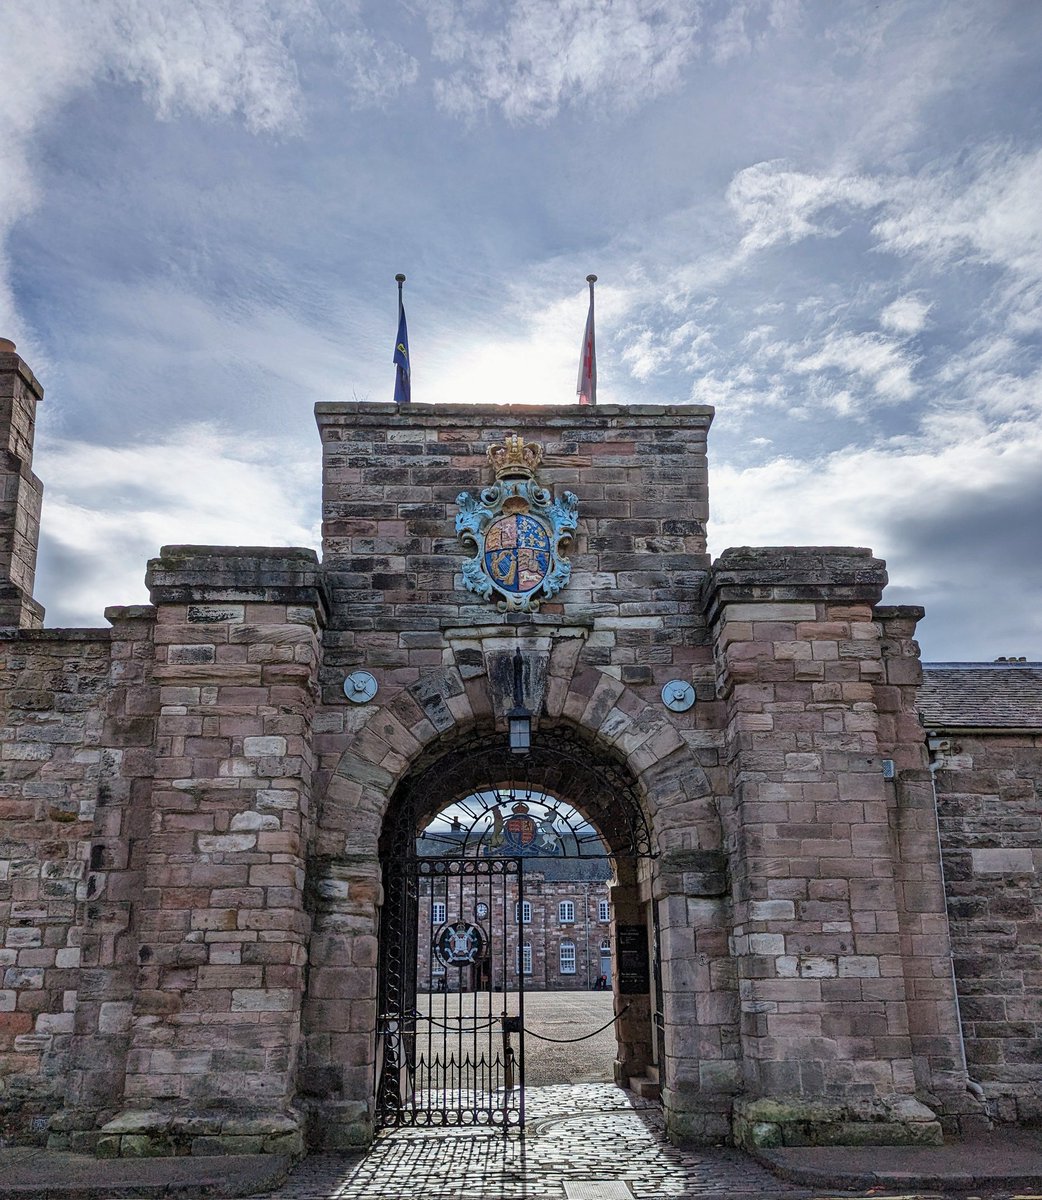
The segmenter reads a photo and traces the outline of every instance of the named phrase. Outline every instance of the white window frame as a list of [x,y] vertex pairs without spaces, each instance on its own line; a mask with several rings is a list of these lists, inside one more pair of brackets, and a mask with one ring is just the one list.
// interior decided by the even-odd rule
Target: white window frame
[[609,941],[606,939],[601,941],[600,952],[602,958],[611,956],[611,946]]
[[559,902],[559,923],[564,924],[575,924],[575,906],[574,901],[568,900],[563,900]]
[[519,963],[523,963],[523,973],[527,976],[533,974],[533,961],[532,946],[531,942],[524,942],[523,945],[515,948],[515,973],[519,973]]
[[521,924],[527,924],[532,922],[532,914],[531,903],[528,901],[515,902],[515,923],[520,919]]
[[598,920],[601,922],[610,922],[610,901],[603,899],[598,902]]
[[575,975],[577,968],[577,955],[575,942],[569,940],[562,940],[559,945],[559,966],[561,975]]
[[432,901],[431,910],[431,921],[433,926],[437,927],[445,924],[447,917],[447,906],[445,902],[441,901]]

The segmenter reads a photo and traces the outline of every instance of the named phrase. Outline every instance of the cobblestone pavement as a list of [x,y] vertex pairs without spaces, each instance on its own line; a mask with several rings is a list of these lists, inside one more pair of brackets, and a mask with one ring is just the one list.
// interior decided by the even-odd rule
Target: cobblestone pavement
[[271,1197],[281,1200],[422,1200],[547,1197],[561,1200],[672,1197],[806,1197],[808,1190],[782,1182],[740,1153],[726,1149],[678,1150],[664,1141],[660,1107],[606,1083],[527,1088],[528,1130],[525,1137],[488,1130],[400,1130],[381,1136],[367,1156],[313,1156],[296,1170],[288,1183]]

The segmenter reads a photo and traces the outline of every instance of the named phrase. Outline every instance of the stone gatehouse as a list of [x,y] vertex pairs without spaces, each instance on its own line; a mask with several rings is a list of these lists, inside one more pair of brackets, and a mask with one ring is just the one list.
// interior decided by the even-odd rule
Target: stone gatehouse
[[[711,562],[706,552],[708,408],[318,405],[323,460],[322,555],[305,548],[167,546],[146,566],[150,604],[108,608],[108,629],[48,629],[32,593],[42,486],[31,470],[38,383],[9,343],[0,355],[0,419],[4,436],[0,619],[3,988],[0,992],[0,1097],[5,1135],[110,1154],[354,1147],[370,1140],[387,1069],[389,978],[412,968],[391,962],[399,850],[433,812],[484,787],[535,786],[585,815],[611,854],[611,943],[643,936],[646,972],[631,974],[617,1030],[617,1078],[658,1077],[671,1136],[692,1141],[937,1141],[945,1130],[1037,1117],[1040,1094],[1039,725],[1035,668],[1010,666],[1021,709],[994,713],[986,685],[974,713],[951,713],[939,678],[926,730],[918,715],[917,608],[881,605],[885,566],[866,549],[835,547],[736,548]],[[516,468],[496,538],[476,520],[506,453]],[[506,750],[519,696],[532,741],[527,756]],[[502,565],[537,588],[511,584],[479,592]]]

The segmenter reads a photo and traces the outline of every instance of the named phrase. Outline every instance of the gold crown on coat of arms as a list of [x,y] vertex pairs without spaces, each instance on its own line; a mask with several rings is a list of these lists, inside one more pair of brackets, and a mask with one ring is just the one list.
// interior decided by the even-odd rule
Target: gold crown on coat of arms
[[503,442],[489,446],[487,453],[488,460],[494,471],[496,479],[509,478],[533,478],[543,456],[542,447],[536,443],[525,443],[522,436],[511,432],[507,434]]

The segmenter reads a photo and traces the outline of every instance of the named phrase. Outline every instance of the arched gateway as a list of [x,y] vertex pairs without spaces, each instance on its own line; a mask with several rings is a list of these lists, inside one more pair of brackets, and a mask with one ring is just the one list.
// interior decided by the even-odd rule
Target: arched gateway
[[[518,1089],[520,1032],[505,1031],[514,1051],[513,1080],[501,1023],[525,979],[511,976],[512,900],[522,911],[533,846],[574,850],[594,838],[611,857],[611,929],[592,948],[614,967],[619,1079],[658,1069],[667,1126],[674,1139],[744,1142],[935,1140],[946,1123],[974,1119],[978,1103],[966,1091],[932,784],[915,704],[917,609],[880,607],[884,565],[850,547],[728,551],[710,564],[705,538],[709,408],[322,405],[323,552],[255,547],[168,547],[148,565],[151,605],[107,610],[112,630],[45,630],[30,592],[38,484],[25,459],[39,385],[15,354],[0,355],[3,411],[18,414],[10,494],[18,497],[4,527],[19,547],[4,604],[6,840],[14,895],[4,952],[3,1132],[108,1154],[275,1151],[366,1145],[380,1123],[520,1119],[505,1092]],[[440,1057],[421,1042],[421,1018],[460,1028],[463,999],[437,1013],[432,967],[425,992],[416,956],[438,954],[457,993],[467,992],[473,1042],[478,995],[499,1048]],[[441,853],[419,855],[417,837],[440,827]],[[452,1102],[431,1104],[432,1070]]]
[[[512,752],[507,738],[493,730],[477,731],[417,765],[395,793],[380,843],[384,883],[378,1004],[376,1108],[377,1124],[524,1124],[524,992],[532,971],[531,908],[526,880],[575,860],[607,859],[612,877],[610,906],[620,969],[613,979],[618,998],[616,1077],[623,1081],[647,1071],[661,1054],[650,1015],[662,991],[653,987],[649,964],[658,962],[652,905],[640,900],[641,875],[648,894],[653,839],[631,775],[612,755],[565,729],[543,730],[524,755]],[[574,936],[574,901],[565,900],[564,931]],[[585,954],[591,952],[587,915]],[[575,941],[562,941],[574,958]],[[587,961],[585,987],[593,986]],[[600,975],[600,936],[595,947]],[[654,1026],[661,1032],[661,1008]]]

